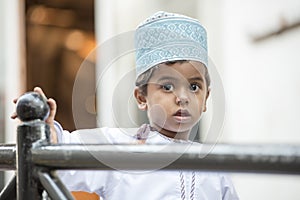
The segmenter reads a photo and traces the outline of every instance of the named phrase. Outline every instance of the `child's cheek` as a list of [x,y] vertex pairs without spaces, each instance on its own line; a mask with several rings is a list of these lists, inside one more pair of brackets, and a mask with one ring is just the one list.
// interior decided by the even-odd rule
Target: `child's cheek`
[[167,119],[167,117],[165,109],[159,104],[154,104],[156,105],[153,105],[149,108],[148,113],[149,111],[149,115],[150,121],[160,126],[161,127],[163,127]]

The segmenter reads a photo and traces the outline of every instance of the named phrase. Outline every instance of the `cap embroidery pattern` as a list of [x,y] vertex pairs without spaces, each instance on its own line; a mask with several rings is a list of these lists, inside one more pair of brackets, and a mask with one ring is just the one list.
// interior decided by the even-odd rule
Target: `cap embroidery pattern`
[[141,74],[156,65],[163,62],[181,60],[192,60],[202,62],[206,67],[208,62],[207,49],[207,40],[206,31],[200,23],[195,19],[176,14],[163,12],[158,12],[139,25],[136,31],[135,38],[137,76]]

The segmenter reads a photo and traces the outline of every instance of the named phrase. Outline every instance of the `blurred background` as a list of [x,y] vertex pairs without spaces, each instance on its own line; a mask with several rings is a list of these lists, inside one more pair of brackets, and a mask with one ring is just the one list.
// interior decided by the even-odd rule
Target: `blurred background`
[[[100,125],[113,126],[129,126],[144,122],[145,116],[137,111],[130,95],[125,103],[122,98],[113,99],[116,95],[107,85],[116,85],[130,76],[128,72],[135,68],[132,52],[127,53],[128,57],[113,62],[112,71],[107,71],[105,79],[98,77],[101,66],[101,51],[96,47],[117,36],[134,30],[139,23],[152,14],[161,10],[184,14],[198,19],[207,28],[209,54],[216,66],[223,82],[225,93],[226,115],[220,142],[229,143],[251,143],[300,144],[300,125],[299,121],[300,105],[300,61],[299,57],[300,43],[300,0],[279,0],[275,2],[270,0],[197,0],[106,0],[1,0],[0,6],[0,143],[14,143],[17,121],[11,120],[10,116],[14,110],[13,99],[36,86],[42,87],[47,95],[56,99],[58,106],[57,119],[65,129],[72,131],[78,128],[92,128]],[[240,198],[244,200],[263,199],[300,199],[300,177],[289,175],[244,174],[234,173],[232,177]],[[110,109],[113,101],[118,106],[117,112],[119,124],[115,124],[116,113]],[[9,174],[5,176],[1,172],[0,179],[1,189],[9,178]],[[130,92],[130,83],[119,86],[118,91]],[[81,98],[74,104],[71,99],[75,92]],[[208,126],[209,121],[204,118],[201,124],[202,129]],[[104,120],[100,124],[95,115],[98,111]],[[127,122],[128,105],[133,119]],[[86,86],[82,88],[76,86],[76,92],[73,91],[75,82]],[[77,112],[74,116],[74,105]],[[80,118],[74,119],[78,114]],[[208,111],[207,116],[212,115]]]

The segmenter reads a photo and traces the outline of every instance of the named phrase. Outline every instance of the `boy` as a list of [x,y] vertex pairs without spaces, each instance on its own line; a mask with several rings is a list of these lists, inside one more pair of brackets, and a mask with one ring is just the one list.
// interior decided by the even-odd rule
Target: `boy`
[[[109,143],[132,143],[136,142],[150,144],[171,144],[176,142],[187,143],[191,131],[206,110],[206,102],[210,92],[210,80],[207,68],[208,64],[206,31],[197,20],[181,15],[163,12],[158,12],[139,25],[136,31],[135,43],[136,51],[136,69],[137,73],[136,86],[134,93],[139,109],[147,112],[149,124],[142,126],[131,135],[125,134],[119,128],[103,128],[88,130],[78,130],[71,134],[63,130],[54,120],[56,109],[55,101],[50,98],[48,102],[52,111],[47,121],[51,126],[53,141],[63,143]],[[222,199],[231,200],[238,199],[231,182],[225,175],[215,173],[188,171],[157,171],[138,173],[123,172],[114,170],[108,171],[76,171],[60,171],[59,175],[69,190],[95,192],[105,199],[209,199],[213,200]],[[36,92],[43,93],[40,88],[35,88]]]

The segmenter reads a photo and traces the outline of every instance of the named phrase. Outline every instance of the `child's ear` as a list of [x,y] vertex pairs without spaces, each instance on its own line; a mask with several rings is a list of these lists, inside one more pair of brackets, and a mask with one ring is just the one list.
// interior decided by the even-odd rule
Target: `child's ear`
[[210,94],[210,88],[208,88],[205,100],[204,105],[203,112],[206,112],[207,110],[207,101]]
[[145,95],[143,95],[139,88],[135,88],[134,93],[134,95],[136,99],[138,104],[138,108],[143,111],[146,111],[147,109],[147,103],[146,103],[147,101],[145,97]]

